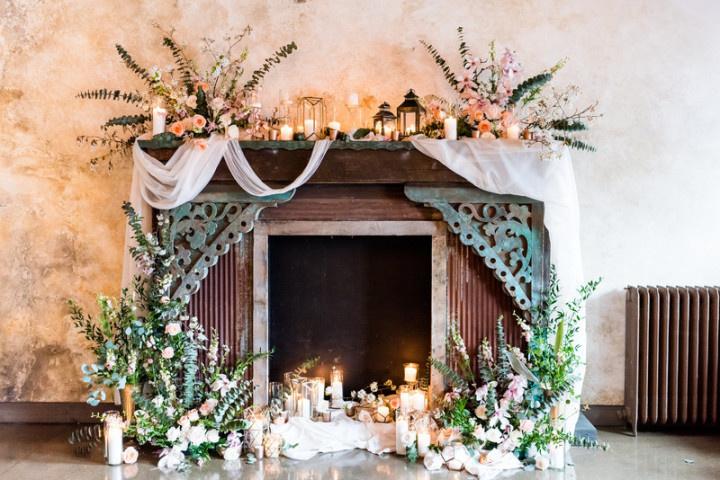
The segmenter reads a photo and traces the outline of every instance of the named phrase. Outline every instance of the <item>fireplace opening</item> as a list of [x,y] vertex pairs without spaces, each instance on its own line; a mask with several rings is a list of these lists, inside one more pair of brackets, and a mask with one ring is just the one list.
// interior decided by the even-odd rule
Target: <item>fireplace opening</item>
[[428,374],[425,364],[431,349],[431,271],[432,249],[431,236],[270,236],[268,240],[269,346],[275,350],[269,362],[269,380],[282,381],[283,373],[292,370],[309,357],[320,356],[320,363],[312,374],[328,376],[333,363],[343,368],[346,392],[363,388],[371,381],[382,382],[389,378],[397,385],[403,383],[403,362],[420,363],[420,377]]

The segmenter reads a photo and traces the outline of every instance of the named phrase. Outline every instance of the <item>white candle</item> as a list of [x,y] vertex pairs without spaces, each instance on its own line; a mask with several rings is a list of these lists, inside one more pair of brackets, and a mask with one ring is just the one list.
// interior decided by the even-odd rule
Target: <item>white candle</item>
[[390,412],[389,407],[385,406],[387,405],[382,405],[377,408],[377,413],[382,417],[386,418],[388,417]]
[[275,129],[271,129],[269,132],[269,140],[272,141],[276,141],[278,137],[278,131]]
[[348,106],[351,107],[355,107],[359,106],[359,95],[356,93],[351,93],[348,97]]
[[444,121],[444,135],[446,140],[457,140],[457,119],[453,117],[447,117]]
[[404,369],[404,381],[407,383],[417,383],[417,376],[419,364],[415,363],[403,363]]
[[332,381],[331,388],[331,401],[333,408],[341,408],[343,403],[343,386],[341,381]]
[[292,140],[293,136],[293,128],[286,124],[280,127],[280,140],[284,141],[288,141]]
[[304,398],[298,398],[298,410],[301,417],[307,418],[311,418],[312,414],[311,407],[311,400]]
[[414,134],[415,132],[415,126],[413,125],[409,125],[406,129],[405,134],[408,136],[410,136]]
[[427,431],[418,431],[417,436],[417,448],[419,457],[424,457],[429,451],[429,447],[431,443],[431,434]]
[[153,107],[152,116],[152,135],[154,136],[165,132],[165,126],[167,114],[167,110],[159,106]]
[[332,130],[336,130],[339,131],[341,127],[341,125],[339,122],[335,121],[332,121],[328,123],[328,128]]
[[508,139],[512,139],[515,140],[519,139],[520,135],[520,127],[519,125],[515,123],[507,127],[506,131],[506,135]]
[[557,470],[562,470],[565,466],[564,450],[565,446],[561,443],[557,443],[549,445],[549,468]]
[[403,412],[409,412],[412,408],[412,404],[411,393],[408,391],[400,391],[400,410]]
[[383,136],[387,138],[391,138],[393,133],[394,129],[392,126],[386,125],[388,126],[383,126]]
[[119,412],[107,412],[104,423],[107,463],[109,465],[118,465],[122,464],[123,443],[123,435],[124,423]]
[[304,122],[304,131],[307,139],[309,137],[314,133],[315,133],[315,121],[312,119],[305,119]]
[[411,392],[411,402],[412,410],[419,412],[425,411],[425,393],[421,390],[415,390]]
[[409,430],[408,420],[404,416],[399,416],[396,420],[395,424],[396,428],[396,453],[399,455],[406,455],[406,448],[402,440],[404,436]]
[[324,413],[329,411],[330,403],[328,400],[321,399],[318,403],[317,407],[317,411],[321,413]]

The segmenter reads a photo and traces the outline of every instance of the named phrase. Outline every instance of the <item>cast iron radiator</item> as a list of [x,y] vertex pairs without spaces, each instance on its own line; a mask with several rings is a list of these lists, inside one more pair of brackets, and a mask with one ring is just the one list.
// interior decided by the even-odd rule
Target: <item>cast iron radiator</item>
[[719,382],[720,287],[628,287],[626,306],[626,346],[625,413],[634,435],[639,427],[718,427]]

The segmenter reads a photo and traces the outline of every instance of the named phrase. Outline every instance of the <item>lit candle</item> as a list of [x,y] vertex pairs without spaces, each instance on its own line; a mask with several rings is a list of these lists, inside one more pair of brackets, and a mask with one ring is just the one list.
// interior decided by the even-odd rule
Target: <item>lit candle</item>
[[406,389],[400,391],[400,410],[403,412],[409,412],[412,408],[412,403],[411,392]]
[[444,136],[446,140],[457,140],[457,119],[453,117],[448,117],[444,119]]
[[319,413],[324,413],[329,411],[330,403],[328,400],[323,399],[318,402],[317,408],[316,408]]
[[410,136],[414,134],[415,132],[415,126],[413,125],[409,125],[406,129],[405,134],[406,136]]
[[341,127],[340,123],[336,121],[332,121],[328,123],[329,132],[330,136],[330,140],[334,141],[337,137],[337,133],[338,133]]
[[417,431],[417,448],[419,457],[424,457],[429,452],[429,448],[431,443],[431,437],[430,432],[426,429],[421,429]]
[[417,383],[417,376],[419,364],[410,362],[412,363],[403,363],[404,371],[404,381],[407,383]]
[[385,405],[382,405],[377,408],[377,412],[384,420],[388,417],[390,412],[389,407]]
[[516,123],[507,127],[506,132],[506,137],[509,139],[515,140],[519,139],[520,135],[520,126]]
[[280,131],[280,140],[284,141],[288,141],[292,140],[293,134],[293,128],[286,124],[281,126]]
[[351,107],[355,107],[359,106],[359,95],[356,93],[351,93],[348,97],[348,106]]
[[393,133],[394,129],[392,126],[386,125],[388,126],[383,126],[383,136],[387,138],[391,138]]
[[400,132],[397,130],[393,130],[392,133],[392,141],[399,141],[400,139]]
[[104,423],[104,427],[106,451],[106,459],[108,465],[118,465],[122,464],[123,445],[123,435],[124,423],[121,414],[115,411],[106,412]]
[[278,137],[278,131],[274,128],[269,131],[269,140],[272,141],[276,141]]
[[421,412],[425,410],[425,394],[423,390],[418,389],[412,391],[410,400],[411,404],[413,410],[417,412]]
[[330,376],[331,388],[331,406],[334,408],[342,408],[343,404],[343,375],[341,370],[333,366],[331,372]]
[[311,418],[312,410],[311,401],[306,398],[298,398],[298,411],[300,416],[304,418]]
[[165,126],[167,114],[167,110],[159,106],[154,106],[152,113],[152,135],[154,136],[165,132]]
[[396,429],[395,435],[396,445],[396,453],[399,455],[406,455],[406,448],[403,439],[405,435],[409,430],[409,426],[407,418],[402,415],[398,415],[396,419],[395,425]]
[[315,121],[312,119],[305,119],[304,122],[304,132],[307,138],[314,134],[315,132]]

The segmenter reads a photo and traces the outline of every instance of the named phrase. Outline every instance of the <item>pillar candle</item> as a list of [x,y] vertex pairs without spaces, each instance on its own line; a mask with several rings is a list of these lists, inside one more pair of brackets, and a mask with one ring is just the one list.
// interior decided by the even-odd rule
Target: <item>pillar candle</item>
[[519,139],[520,135],[520,126],[517,124],[513,124],[509,126],[508,126],[506,130],[506,135],[508,139],[516,140]]
[[332,130],[336,130],[339,131],[341,127],[341,125],[339,122],[335,121],[332,121],[328,123],[328,128]]
[[457,140],[457,119],[453,117],[447,117],[444,121],[444,133],[445,139],[450,140]]
[[104,422],[104,427],[106,450],[107,465],[118,465],[122,464],[123,445],[123,435],[124,423],[119,412],[107,412]]
[[305,119],[304,122],[304,131],[307,139],[309,137],[314,133],[315,133],[315,121],[312,119]]
[[404,381],[407,383],[413,383],[417,382],[417,376],[419,364],[415,363],[403,363],[404,371]]
[[417,433],[417,448],[419,457],[424,457],[429,452],[429,448],[431,443],[431,436],[428,430],[419,430]]
[[351,107],[355,107],[359,106],[359,95],[356,93],[351,93],[348,97],[348,106]]
[[292,140],[293,136],[293,128],[286,124],[280,127],[280,140],[284,141],[288,141]]
[[311,418],[312,414],[311,403],[309,399],[305,398],[298,398],[298,408],[299,416],[306,418]]
[[343,404],[343,379],[342,370],[339,369],[333,366],[331,372],[330,378],[331,382],[331,406],[334,408],[342,408]]
[[165,132],[165,126],[167,114],[167,110],[159,106],[153,107],[152,116],[152,135],[154,136]]
[[407,412],[412,409],[412,405],[411,394],[409,391],[400,391],[400,410],[403,412]]
[[272,141],[276,141],[278,137],[278,131],[275,129],[271,129],[269,132],[269,140]]
[[425,391],[419,389],[411,391],[411,406],[413,411],[421,412],[425,410]]
[[406,455],[406,448],[402,440],[404,436],[409,430],[408,420],[403,416],[399,415],[396,420],[395,425],[396,429],[396,433],[395,437],[396,441],[396,453],[399,455]]

